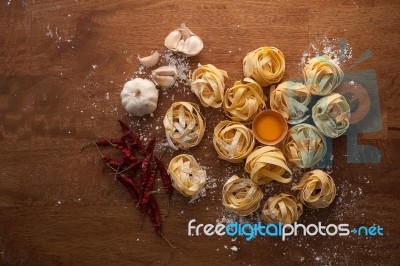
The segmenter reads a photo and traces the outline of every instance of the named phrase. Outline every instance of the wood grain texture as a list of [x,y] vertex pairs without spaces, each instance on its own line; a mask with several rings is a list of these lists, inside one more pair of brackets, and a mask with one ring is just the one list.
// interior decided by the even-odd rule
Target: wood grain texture
[[[400,263],[399,218],[400,107],[399,103],[400,15],[397,1],[295,1],[184,1],[137,1],[7,0],[0,5],[0,265],[97,265],[205,264],[236,265],[282,265],[286,264],[333,265],[395,265]],[[95,149],[79,154],[81,146],[99,137],[119,134],[116,119],[122,119],[163,139],[162,117],[171,103],[171,99],[160,94],[160,105],[153,117],[143,121],[127,116],[120,103],[119,93],[124,82],[133,76],[138,67],[137,54],[146,55],[152,50],[160,49],[167,34],[182,22],[186,22],[193,32],[201,36],[205,44],[203,52],[191,60],[191,65],[212,63],[229,72],[228,87],[242,77],[241,62],[246,53],[262,45],[276,46],[283,51],[287,62],[285,78],[300,77],[302,53],[322,37],[347,39],[353,49],[353,60],[344,67],[345,71],[372,69],[376,70],[383,127],[381,131],[361,134],[358,143],[373,145],[381,151],[382,159],[380,164],[347,164],[346,137],[333,140],[333,176],[338,187],[338,197],[329,208],[321,210],[305,210],[301,223],[348,223],[352,226],[380,224],[384,229],[385,237],[295,237],[284,242],[276,238],[257,238],[249,242],[240,237],[234,241],[228,237],[187,237],[187,222],[194,217],[200,223],[214,223],[224,215],[220,201],[222,185],[232,172],[244,175],[241,164],[233,166],[218,159],[211,143],[212,131],[208,130],[201,145],[189,151],[207,168],[208,174],[217,179],[217,187],[209,190],[204,198],[192,204],[175,192],[172,198],[170,215],[162,221],[165,234],[178,249],[172,249],[155,234],[148,220],[141,231],[139,216],[129,195],[110,175],[102,172],[103,165]],[[207,128],[211,129],[225,116],[222,111],[201,108],[207,119]],[[274,184],[267,188],[267,196],[291,190],[288,185]],[[352,68],[348,67],[369,48],[373,53],[373,57]],[[193,95],[177,94],[175,100],[197,101]],[[167,203],[163,195],[157,195],[165,215]],[[167,151],[165,160],[172,158],[177,152]],[[231,252],[230,246],[238,246],[239,252]]]

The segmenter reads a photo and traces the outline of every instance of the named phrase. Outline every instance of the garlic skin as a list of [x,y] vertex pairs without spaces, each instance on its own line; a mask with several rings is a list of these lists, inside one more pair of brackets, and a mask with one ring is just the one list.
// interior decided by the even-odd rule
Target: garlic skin
[[183,22],[180,27],[168,34],[166,38],[164,43],[167,48],[172,51],[180,53],[188,57],[194,56],[200,53],[204,46],[202,41],[199,36],[195,35]]
[[156,66],[159,61],[161,55],[157,52],[158,51],[154,52],[149,56],[141,58],[140,57],[138,54],[138,59],[141,65],[142,65],[147,68],[150,68]]
[[152,79],[155,84],[159,86],[163,89],[169,88],[175,84],[177,76],[178,75],[177,70],[175,66],[162,66],[153,71],[152,72]]
[[140,78],[136,78],[127,82],[126,82],[121,92],[121,101],[123,105],[127,112],[135,116],[141,117],[147,114],[151,114],[155,111],[157,107],[158,97],[159,93],[154,84],[154,83],[149,80]]

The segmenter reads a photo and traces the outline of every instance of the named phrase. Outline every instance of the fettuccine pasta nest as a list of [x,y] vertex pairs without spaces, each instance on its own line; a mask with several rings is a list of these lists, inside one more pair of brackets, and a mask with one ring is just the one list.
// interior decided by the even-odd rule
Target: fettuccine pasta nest
[[337,93],[333,93],[320,99],[314,106],[312,110],[312,117],[314,122],[320,131],[325,135],[329,137],[334,138],[338,137],[346,132],[349,127],[350,123],[350,114],[351,112],[350,107],[344,96]]
[[175,102],[169,109],[166,114],[163,121],[164,126],[168,143],[171,148],[175,150],[182,149],[187,149],[195,146],[199,144],[204,134],[206,125],[202,116],[198,105],[194,103],[186,102]]
[[254,212],[259,208],[263,193],[259,187],[248,178],[239,178],[238,176],[234,175],[226,181],[223,187],[222,194],[222,202],[226,209],[235,213],[241,216],[246,216]]
[[274,47],[261,47],[249,53],[244,57],[243,63],[243,72],[245,77],[254,79],[258,83],[263,87],[279,82],[283,78],[285,70],[285,59],[283,53],[278,49]]
[[324,208],[330,205],[333,201],[336,195],[336,187],[334,182],[332,178],[328,174],[321,170],[315,169],[304,174],[301,179],[299,184],[292,187],[292,190],[299,191],[299,200],[305,205],[310,208]]
[[280,83],[276,88],[275,85],[271,86],[270,93],[270,103],[271,109],[276,111],[280,113],[291,124],[297,124],[302,122],[306,120],[309,116],[304,116],[308,110],[307,106],[311,100],[311,94],[304,84],[297,83],[290,81]]
[[235,82],[233,87],[229,88],[226,92],[224,98],[224,108],[226,115],[234,121],[248,122],[254,118],[260,111],[264,110],[266,106],[265,101],[265,96],[261,87],[253,79],[245,78],[243,83],[240,81]]
[[[275,180],[282,183],[289,183],[292,179],[292,173],[286,163],[286,160],[282,152],[277,148],[273,146],[261,146],[263,147],[258,147],[247,157],[244,170],[248,173],[250,173],[251,179],[253,182],[259,185],[265,184]],[[287,178],[282,176],[286,172],[291,176]]]
[[293,196],[288,194],[282,193],[281,194],[268,198],[264,205],[261,213],[264,219],[268,223],[277,223],[281,222],[284,224],[291,224],[297,221],[303,212],[303,205]]
[[342,81],[344,76],[343,72],[337,63],[332,60],[327,54],[322,56],[318,56],[309,60],[308,64],[304,68],[303,72],[303,76],[305,83],[306,87],[310,90],[312,94],[324,96],[330,94]]
[[301,168],[307,168],[312,166],[318,163],[325,155],[327,151],[326,140],[324,136],[316,127],[309,124],[298,124],[290,129],[283,143],[283,152],[290,162],[296,165]]
[[225,87],[224,78],[228,78],[227,72],[223,70],[217,68],[211,64],[203,65],[199,64],[197,69],[192,72],[191,77],[191,91],[198,97],[200,101],[203,106],[208,107],[218,108],[222,106],[223,99]]
[[218,154],[219,158],[234,163],[240,163],[250,154],[253,149],[255,145],[255,138],[251,130],[247,127],[241,123],[225,120],[222,121],[215,127],[213,137],[213,144],[215,149]]
[[206,170],[202,169],[193,156],[186,154],[180,154],[172,159],[169,164],[168,171],[170,175],[173,187],[184,196],[192,196],[199,192],[204,186],[206,182]]

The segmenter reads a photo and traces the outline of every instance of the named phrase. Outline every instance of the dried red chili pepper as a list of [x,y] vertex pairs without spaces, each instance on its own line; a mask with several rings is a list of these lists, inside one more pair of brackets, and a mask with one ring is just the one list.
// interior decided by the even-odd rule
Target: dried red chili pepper
[[122,120],[118,120],[119,123],[123,134],[130,133],[131,133],[131,131],[128,125],[125,124]]
[[144,159],[143,159],[141,167],[141,171],[140,182],[142,186],[145,186],[146,182],[147,184],[148,174],[148,168],[152,155],[151,153],[148,153]]
[[141,215],[142,217],[145,215],[147,208],[147,207],[153,186],[156,178],[156,171],[155,169],[151,169],[149,176],[144,188],[143,189],[142,196],[140,200],[139,206]]
[[130,170],[134,172],[132,173],[135,174],[137,170],[142,163],[142,161],[138,161],[133,163],[129,162],[131,161],[127,162],[124,161],[124,167],[119,171],[114,174],[119,174],[126,173]]
[[151,220],[154,228],[160,237],[161,236],[172,248],[176,248],[176,247],[172,245],[169,241],[164,235],[162,231],[161,222],[161,215],[159,207],[156,201],[152,195],[149,200],[149,204],[148,213]]
[[134,182],[134,180],[127,175],[125,174],[120,174],[122,175],[117,175],[116,178],[119,181],[127,188],[135,202],[136,203],[140,202],[139,201],[140,195],[140,189],[138,185]]
[[132,163],[136,163],[137,161],[136,157],[133,154],[130,149],[129,149],[124,145],[117,145],[117,147],[122,154]]
[[[161,225],[161,214],[157,203],[155,199],[152,195],[150,195],[148,200],[148,204],[149,206],[147,210],[148,213],[151,219],[153,226],[157,232],[157,233],[162,234]],[[127,175],[123,174],[115,176],[117,177],[115,178],[119,181],[127,188],[135,202],[135,203],[139,203],[140,192],[141,194],[139,186],[134,181],[134,180]]]
[[124,135],[121,139],[127,141],[130,147],[131,152],[133,152],[136,150],[143,155],[147,154],[146,153],[146,149],[142,143],[140,137],[140,132],[132,132],[126,124],[120,120],[118,120],[119,123],[121,127],[122,131]]
[[141,155],[146,155],[146,148],[142,142],[140,136],[140,132],[137,132],[135,135],[135,142],[134,142],[137,149],[139,153],[143,154]]
[[172,186],[171,179],[167,170],[163,162],[156,156],[154,156],[155,161],[157,165],[158,170],[162,181],[165,192],[169,195],[173,192],[173,188]]
[[153,153],[154,148],[157,140],[154,136],[149,142],[145,149],[146,154],[151,153]]
[[157,232],[157,233],[162,234],[161,221],[161,215],[159,207],[154,197],[151,195],[149,198],[149,202],[148,213],[152,222],[153,226]]
[[124,163],[124,162],[123,158],[122,158],[115,160],[111,158],[108,156],[103,156],[102,158],[105,163],[106,163],[113,168],[117,168],[121,167]]

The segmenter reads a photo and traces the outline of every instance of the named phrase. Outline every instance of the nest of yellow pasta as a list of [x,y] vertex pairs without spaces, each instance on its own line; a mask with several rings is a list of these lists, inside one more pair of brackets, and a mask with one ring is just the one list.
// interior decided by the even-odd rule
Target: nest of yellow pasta
[[308,110],[307,106],[311,100],[311,94],[304,84],[287,81],[281,83],[277,86],[271,86],[270,95],[270,103],[271,109],[276,111],[280,113],[290,124],[297,124],[302,122],[306,120],[309,116],[304,116]]
[[296,165],[301,168],[307,168],[315,165],[322,160],[325,155],[327,151],[326,140],[323,134],[315,127],[309,124],[298,124],[290,129],[283,143],[283,152],[290,162]]
[[172,182],[172,186],[180,193],[185,196],[192,196],[199,192],[205,186],[206,180],[207,175],[205,170],[201,168],[193,156],[186,154],[180,154],[172,159],[169,164],[168,171],[170,175]]
[[259,187],[248,178],[241,178],[235,175],[226,181],[223,187],[222,194],[222,202],[225,208],[237,214],[242,216],[246,216],[254,212],[260,207],[260,203],[263,196],[263,193]]
[[254,79],[255,81],[263,87],[279,82],[283,78],[285,69],[285,59],[283,54],[278,48],[272,47],[261,47],[249,53],[244,57],[243,63],[243,73],[245,77]]
[[[292,173],[286,163],[286,159],[281,151],[277,148],[273,146],[262,146],[258,147],[247,157],[245,165],[245,171],[250,173],[250,177],[254,183],[261,185],[266,184],[274,180],[283,183],[289,183],[292,179]],[[290,176],[286,178],[283,175],[286,171]]]
[[230,119],[234,121],[247,122],[252,120],[258,113],[266,108],[265,100],[265,96],[262,89],[258,83],[251,79],[245,78],[243,83],[240,81],[235,82],[234,86],[228,89],[225,94],[224,99],[224,109],[226,114]]
[[336,195],[336,187],[334,182],[332,178],[328,174],[321,170],[315,169],[304,174],[301,179],[299,184],[292,187],[292,191],[300,191],[298,196],[302,204],[303,204],[310,208],[324,208],[330,205],[333,201]]
[[251,130],[247,127],[241,123],[232,121],[224,120],[219,123],[214,129],[213,142],[214,147],[218,154],[219,158],[234,163],[240,163],[250,154],[253,149],[255,145],[255,139]]
[[332,60],[327,54],[322,56],[318,56],[309,60],[308,64],[304,67],[303,74],[305,85],[313,94],[323,96],[327,95],[333,91],[342,81],[344,76],[343,72],[337,63]]
[[345,97],[337,93],[333,93],[320,99],[314,106],[312,110],[312,117],[314,122],[320,131],[325,135],[329,137],[334,138],[338,137],[346,132],[350,125],[350,107]]
[[223,70],[221,70],[210,64],[204,65],[199,64],[198,68],[192,72],[191,77],[191,91],[196,95],[200,102],[203,106],[208,107],[218,108],[222,106],[223,99],[224,95],[225,86],[224,79],[228,77],[227,72]]
[[166,114],[163,121],[164,126],[167,140],[170,147],[175,150],[182,149],[186,150],[191,147],[198,145],[202,139],[204,134],[206,125],[204,120],[200,112],[200,108],[197,104],[188,102],[175,102],[169,109]]
[[303,205],[293,196],[285,193],[281,193],[281,194],[268,198],[262,210],[262,216],[266,222],[271,223],[276,223],[281,222],[284,224],[290,224],[298,221],[299,217],[303,214]]

